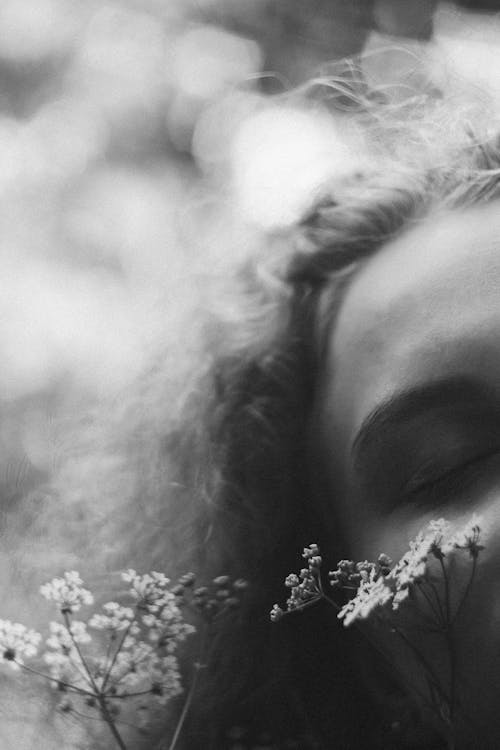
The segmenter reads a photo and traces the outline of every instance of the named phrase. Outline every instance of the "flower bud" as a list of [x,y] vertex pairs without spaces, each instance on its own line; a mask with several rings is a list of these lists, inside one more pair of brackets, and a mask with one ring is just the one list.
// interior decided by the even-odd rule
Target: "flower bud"
[[230,577],[226,575],[222,575],[213,579],[213,584],[218,587],[224,587],[228,585],[230,581]]

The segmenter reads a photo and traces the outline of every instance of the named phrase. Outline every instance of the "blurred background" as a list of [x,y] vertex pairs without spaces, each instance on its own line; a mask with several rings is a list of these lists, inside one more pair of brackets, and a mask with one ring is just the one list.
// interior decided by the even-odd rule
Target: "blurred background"
[[[328,119],[283,105],[276,96],[320,73],[330,73],[332,61],[364,52],[363,72],[370,83],[390,85],[401,94],[433,86],[438,91],[476,85],[489,97],[500,97],[498,70],[500,30],[496,1],[445,3],[428,0],[114,0],[0,0],[0,398],[3,403],[42,392],[63,378],[100,392],[116,389],[137,375],[157,334],[165,337],[165,316],[176,318],[175,306],[167,305],[187,269],[197,263],[217,269],[245,243],[245,229],[234,218],[265,229],[295,221],[312,189],[338,160],[338,169],[349,168],[357,143],[348,143]],[[223,202],[232,204],[230,215],[220,213]]]
[[363,72],[369,83],[388,84],[401,96],[422,88],[451,91],[474,85],[490,98],[500,97],[498,70],[500,30],[496,1],[445,3],[428,0],[145,0],[0,0],[0,398],[3,403],[39,393],[64,379],[98,392],[112,391],[137,376],[157,335],[165,339],[165,317],[176,319],[176,308],[183,305],[179,285],[196,263],[215,271],[245,246],[245,224],[266,229],[295,221],[312,190],[336,164],[338,169],[349,168],[358,146],[319,114],[283,105],[278,95],[319,74],[328,74],[335,59],[364,53]]

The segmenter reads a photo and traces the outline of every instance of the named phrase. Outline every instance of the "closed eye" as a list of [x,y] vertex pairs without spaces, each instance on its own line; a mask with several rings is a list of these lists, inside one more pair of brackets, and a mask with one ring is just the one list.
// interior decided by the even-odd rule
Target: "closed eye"
[[486,463],[491,459],[499,455],[499,449],[495,448],[481,453],[452,467],[436,466],[435,462],[423,466],[401,487],[401,494],[404,501],[411,502],[422,502],[426,495],[428,500],[445,502],[458,493],[468,489],[472,483],[483,475]]

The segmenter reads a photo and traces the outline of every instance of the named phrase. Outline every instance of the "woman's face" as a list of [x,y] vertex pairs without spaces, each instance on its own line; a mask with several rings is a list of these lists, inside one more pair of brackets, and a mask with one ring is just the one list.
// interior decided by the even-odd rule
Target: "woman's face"
[[[479,555],[477,577],[453,630],[457,669],[457,683],[463,706],[467,704],[471,727],[481,727],[484,741],[500,734],[500,202],[426,219],[383,248],[363,265],[349,284],[329,344],[329,354],[318,405],[322,451],[329,476],[332,500],[339,512],[347,548],[343,553],[355,559],[375,559],[381,551],[396,559],[408,549],[408,542],[429,520],[443,517],[456,524],[465,523],[474,512],[481,514],[486,548]],[[418,638],[427,657],[445,671],[446,659],[437,637],[426,637],[423,629]],[[457,562],[452,604],[456,604],[470,571],[470,562],[462,552],[463,562]],[[418,667],[397,647],[397,660],[407,660],[416,674]]]

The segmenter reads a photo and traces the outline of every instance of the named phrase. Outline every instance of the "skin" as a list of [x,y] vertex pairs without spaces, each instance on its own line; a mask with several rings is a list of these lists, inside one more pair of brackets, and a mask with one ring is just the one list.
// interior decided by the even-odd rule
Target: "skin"
[[[315,431],[320,437],[322,458],[328,479],[328,497],[334,496],[347,554],[355,559],[375,559],[382,550],[396,560],[407,550],[409,540],[431,519],[443,517],[455,524],[464,524],[474,511],[481,515],[486,549],[479,555],[478,574],[454,631],[457,671],[457,689],[468,712],[457,746],[470,747],[480,734],[480,747],[489,747],[500,734],[500,587],[500,256],[500,203],[430,216],[382,248],[359,269],[350,282],[330,337],[328,357],[317,403]],[[417,687],[424,685],[422,671],[405,651],[389,641],[384,646]],[[426,656],[443,674],[448,669],[442,641],[422,632],[419,638]],[[471,560],[464,554],[455,566],[451,603],[458,604],[470,571]],[[438,392],[414,398],[410,406],[400,406],[408,393],[426,394],[435,387]],[[367,439],[360,450],[360,429]],[[401,618],[412,618],[401,609]]]

